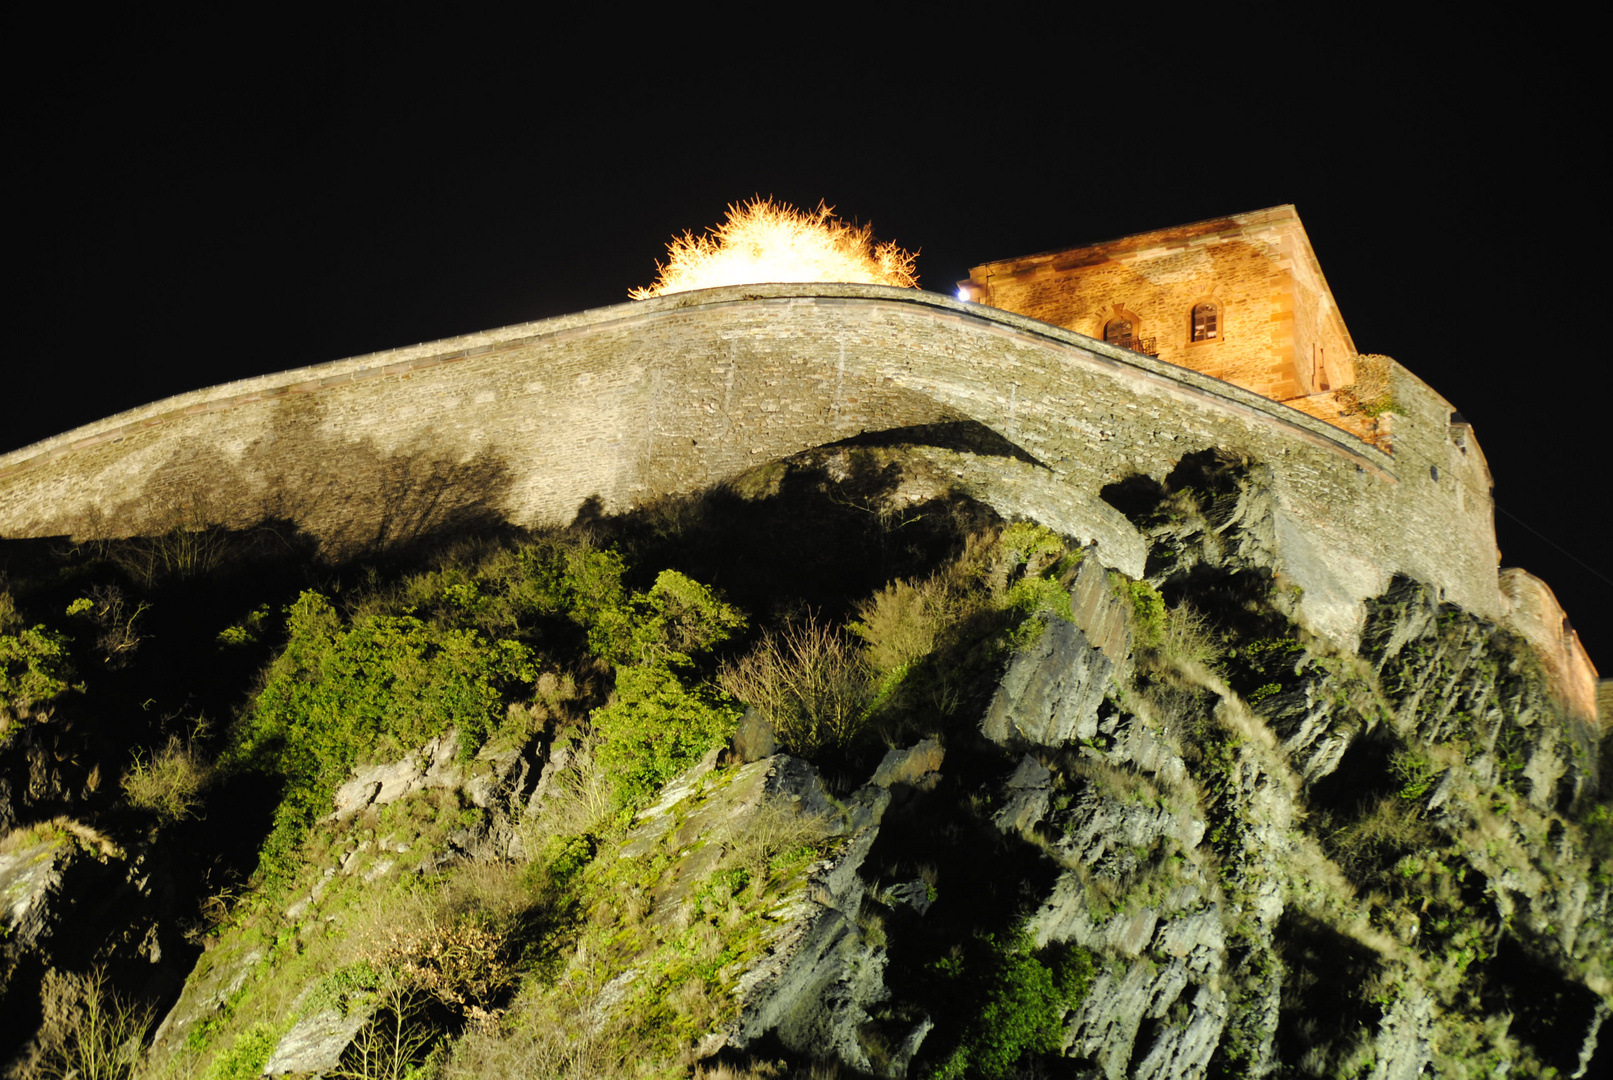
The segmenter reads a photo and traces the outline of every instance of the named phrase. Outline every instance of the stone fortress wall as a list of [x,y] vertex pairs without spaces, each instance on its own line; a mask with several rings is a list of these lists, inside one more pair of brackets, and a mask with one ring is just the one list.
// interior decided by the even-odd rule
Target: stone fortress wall
[[1268,466],[1276,510],[1269,528],[1281,575],[1302,590],[1298,614],[1318,633],[1352,646],[1371,598],[1399,572],[1439,587],[1446,598],[1490,619],[1504,619],[1512,606],[1498,584],[1488,468],[1468,426],[1452,422],[1452,405],[1397,364],[1390,371],[1397,406],[1392,455],[1327,423],[1229,383],[1009,312],[926,293],[874,285],[747,285],[662,297],[222,385],[154,403],[0,457],[0,537],[135,535],[206,519],[239,527],[273,517],[294,521],[337,551],[397,538],[441,524],[500,518],[523,524],[564,523],[581,513],[620,511],[661,495],[696,491],[774,459],[863,433],[973,422],[1001,436],[1001,445],[941,455],[961,486],[1011,515],[1031,516],[1083,541],[1097,540],[1101,560],[1136,577],[1142,573],[1143,539],[1100,495],[1102,487],[1141,473],[1161,479],[1187,454],[1215,447]]

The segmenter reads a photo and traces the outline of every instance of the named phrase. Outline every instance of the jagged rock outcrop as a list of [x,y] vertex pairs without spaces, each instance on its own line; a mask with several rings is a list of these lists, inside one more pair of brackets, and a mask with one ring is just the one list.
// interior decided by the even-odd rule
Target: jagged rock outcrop
[[[431,843],[416,829],[401,825],[379,836],[352,836],[325,866],[311,868],[307,887],[295,892],[281,914],[294,927],[318,922],[332,888],[345,880],[369,885],[400,874],[425,875],[464,861],[497,861],[520,849],[519,824],[534,793],[534,759],[542,755],[543,744],[485,747],[467,762],[459,759],[457,731],[451,729],[397,760],[360,766],[335,792],[332,811],[322,824],[332,830],[352,830],[360,815],[427,792],[439,792],[482,813]],[[208,952],[155,1032],[152,1052],[163,1057],[177,1053],[196,1026],[227,1009],[252,979],[274,978],[264,946],[254,936],[227,937]],[[277,1041],[264,1069],[267,1074],[320,1074],[334,1069],[375,1008],[373,1000],[364,997],[349,1008],[316,1007],[302,1014]],[[301,987],[303,999],[314,988]]]
[[[160,882],[153,882],[149,851],[127,851],[95,829],[73,819],[59,818],[11,833],[0,853],[0,999],[25,1002],[36,996],[42,973],[56,966],[75,971],[115,965],[130,984],[165,990],[184,976],[173,969],[179,934],[167,919]],[[29,1032],[9,1023],[3,1026],[8,1054]],[[15,1005],[17,1018],[27,1015],[26,1006]]]
[[[762,820],[782,813],[812,822],[821,835],[839,838],[829,856],[810,867],[797,884],[778,899],[756,960],[736,977],[733,990],[740,1012],[723,1037],[726,1044],[740,1050],[767,1036],[793,1051],[840,1060],[863,1071],[873,1069],[860,1037],[871,1007],[890,996],[884,984],[885,947],[870,941],[858,922],[867,884],[860,874],[894,787],[933,788],[943,753],[933,739],[912,746],[886,754],[870,783],[839,802],[829,797],[815,768],[800,759],[779,755],[740,766],[717,794],[705,795],[699,782],[715,767],[716,754],[669,785],[655,805],[642,813],[623,846],[622,857],[642,856],[674,829],[679,849],[691,852],[663,873],[661,881],[698,882],[728,844],[750,831],[769,828]],[[928,1028],[921,1020],[884,1065],[884,1075],[901,1076]],[[673,908],[687,897],[687,889],[675,886],[661,890],[657,909]]]

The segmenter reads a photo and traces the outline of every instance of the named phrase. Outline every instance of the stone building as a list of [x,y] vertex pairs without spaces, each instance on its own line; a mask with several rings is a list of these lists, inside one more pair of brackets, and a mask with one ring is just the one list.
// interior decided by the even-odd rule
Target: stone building
[[1335,392],[1356,382],[1353,344],[1294,206],[1282,205],[1066,249],[986,263],[971,269],[969,279],[959,283],[959,298],[1012,311],[1218,378],[1330,421],[1336,418]]

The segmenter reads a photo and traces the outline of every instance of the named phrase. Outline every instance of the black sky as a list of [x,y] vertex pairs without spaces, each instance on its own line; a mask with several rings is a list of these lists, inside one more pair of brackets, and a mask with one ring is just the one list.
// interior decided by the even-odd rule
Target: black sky
[[10,262],[23,270],[0,393],[0,452],[130,407],[221,381],[618,302],[649,278],[670,234],[715,224],[727,203],[760,193],[807,205],[822,199],[920,254],[921,284],[949,294],[971,264],[1282,203],[1296,203],[1359,349],[1396,356],[1471,419],[1495,477],[1503,558],[1547,579],[1597,660],[1613,675],[1613,572],[1606,554],[1608,359],[1596,344],[1607,301],[1606,124],[1585,117],[1601,98],[1590,29],[1465,20],[1464,25],[1388,26],[1345,18],[1339,27],[1180,25],[1081,9],[1064,25],[907,18],[886,23],[810,22],[762,35],[696,36],[676,21],[643,27],[622,11],[609,23],[544,27],[377,23],[252,25],[143,14],[38,35],[35,74],[12,77]]

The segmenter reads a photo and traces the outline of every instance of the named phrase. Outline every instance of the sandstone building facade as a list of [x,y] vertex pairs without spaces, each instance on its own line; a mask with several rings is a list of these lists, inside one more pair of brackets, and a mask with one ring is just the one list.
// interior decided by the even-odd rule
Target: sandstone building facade
[[1207,374],[1287,404],[1354,384],[1354,346],[1294,206],[1286,205],[1128,236],[1100,243],[979,265],[959,287],[960,298],[1010,310]]

